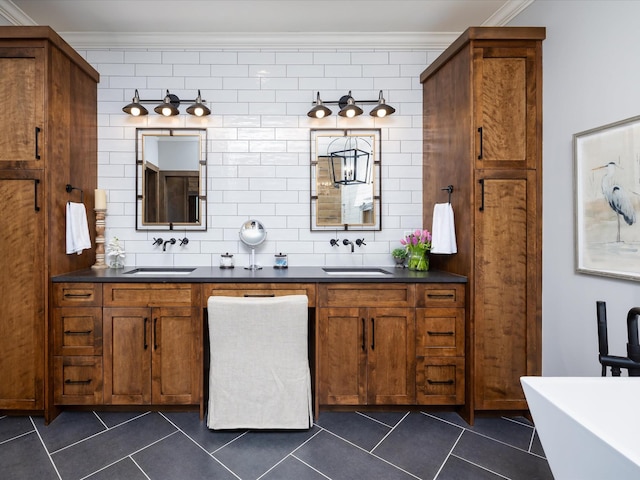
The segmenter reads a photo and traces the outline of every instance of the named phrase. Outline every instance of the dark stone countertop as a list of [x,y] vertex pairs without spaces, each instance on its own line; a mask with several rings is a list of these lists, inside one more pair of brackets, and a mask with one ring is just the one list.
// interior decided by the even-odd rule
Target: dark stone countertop
[[142,275],[135,275],[127,273],[140,268],[155,269],[163,269],[163,267],[140,267],[128,266],[121,269],[86,269],[53,276],[51,282],[58,283],[64,282],[119,283],[343,283],[347,282],[358,283],[467,283],[466,277],[442,271],[432,270],[425,272],[418,272],[392,267],[355,267],[351,269],[382,269],[390,274],[376,274],[358,275],[328,274],[320,267],[291,267],[284,269],[277,269],[267,265],[259,270],[249,270],[240,265],[230,269],[222,269],[218,267],[165,267],[164,270],[175,268],[194,268],[193,272],[186,274],[164,274],[146,273]]

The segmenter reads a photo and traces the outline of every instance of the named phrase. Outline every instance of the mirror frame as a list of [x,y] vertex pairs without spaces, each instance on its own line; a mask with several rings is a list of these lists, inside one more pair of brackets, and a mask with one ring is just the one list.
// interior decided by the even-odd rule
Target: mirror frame
[[[208,149],[207,128],[136,128],[136,205],[135,209],[136,225],[136,230],[153,231],[177,230],[188,231],[207,231],[207,155]],[[198,204],[199,208],[199,220],[195,222],[187,222],[177,223],[167,222],[149,223],[144,221],[144,194],[145,190],[144,179],[144,136],[199,136],[199,155],[198,164],[199,186]]]
[[[349,129],[310,129],[310,231],[334,231],[338,230],[369,231],[382,231],[381,213],[382,199],[381,176],[381,129],[347,128]],[[362,136],[373,137],[372,154],[372,167],[371,178],[373,193],[373,223],[359,224],[339,223],[328,225],[318,224],[317,219],[318,198],[317,177],[318,162],[317,141],[319,137],[345,137],[348,136]]]

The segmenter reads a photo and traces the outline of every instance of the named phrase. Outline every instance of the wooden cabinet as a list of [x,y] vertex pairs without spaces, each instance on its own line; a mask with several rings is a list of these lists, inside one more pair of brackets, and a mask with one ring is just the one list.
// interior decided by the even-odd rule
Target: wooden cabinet
[[463,284],[439,285],[417,285],[416,332],[416,354],[417,358],[416,377],[416,398],[418,404],[427,405],[464,404],[465,344],[465,297]]
[[546,29],[535,27],[474,27],[469,29],[421,74],[424,98],[424,166],[423,175],[424,225],[432,225],[433,204],[442,202],[441,188],[450,184],[455,187],[451,202],[455,212],[458,254],[431,257],[433,267],[466,276],[468,280],[466,335],[466,387],[465,415],[471,423],[476,410],[525,410],[527,406],[519,380],[521,375],[539,375],[541,371],[541,230],[542,43]]
[[56,405],[200,405],[202,410],[202,327],[203,317],[199,284],[154,284],[142,283],[120,284],[76,283],[53,283],[53,379],[54,401]]
[[200,286],[196,284],[105,284],[103,288],[104,316],[103,328],[104,342],[104,404],[122,405],[167,404],[196,405],[202,402],[203,371],[202,366],[202,309],[197,307],[200,303]]
[[201,317],[199,309],[188,307],[115,307],[104,309],[104,403],[110,405],[181,404],[198,404],[200,400],[201,382],[201,362],[202,338],[200,333]]
[[415,403],[415,331],[414,304],[415,286],[406,284],[328,284],[319,286],[318,332],[319,346],[319,381],[318,395],[320,405],[387,405]]
[[100,285],[96,284],[72,283],[74,284],[52,284],[53,306],[52,314],[53,392],[53,400],[56,405],[92,405],[101,404],[103,399],[102,342],[103,327],[101,302],[102,298],[102,290]]
[[[5,254],[0,261],[2,302],[0,310],[0,410],[47,413],[53,397],[47,374],[52,345],[46,342],[49,316],[49,276],[88,267],[94,262],[94,251],[88,250],[81,255],[65,255],[65,204],[70,198],[64,187],[69,183],[90,193],[96,186],[97,164],[97,85],[100,76],[85,60],[48,27],[4,27],[0,29],[0,88],[3,93],[4,114],[0,122],[0,199],[4,207],[0,215],[0,248]],[[91,226],[93,220],[93,195],[86,194],[85,198]]]

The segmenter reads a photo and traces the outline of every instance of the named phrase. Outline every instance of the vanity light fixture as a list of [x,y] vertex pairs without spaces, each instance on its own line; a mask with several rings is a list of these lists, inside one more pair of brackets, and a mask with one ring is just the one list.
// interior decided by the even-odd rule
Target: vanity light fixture
[[[320,99],[320,94],[318,91],[315,106],[309,111],[307,115],[312,118],[323,118],[333,112],[323,104],[334,104],[339,105],[340,109],[338,115],[348,118],[352,118],[360,115],[364,112],[357,104],[350,91],[346,95],[342,96],[339,100],[322,102]],[[396,110],[387,104],[383,96],[382,90],[380,90],[378,100],[358,100],[357,103],[362,104],[377,104],[371,111],[369,115],[380,118],[393,114]]]
[[[181,101],[177,95],[172,94],[166,89],[166,94],[163,100],[146,100],[140,99],[137,88],[131,103],[123,107],[123,111],[133,116],[139,116],[148,115],[148,110],[141,104],[148,103],[158,104],[154,109],[155,113],[165,116],[175,116],[180,114],[179,108]],[[211,114],[211,110],[207,107],[201,97],[200,90],[198,90],[198,95],[196,99],[192,100],[183,100],[183,102],[193,102],[186,110],[188,114],[196,116],[206,116]]]
[[318,92],[315,106],[309,111],[307,115],[312,118],[323,118],[326,116],[331,115],[332,111],[327,107],[325,106],[320,98],[320,93]]
[[138,91],[136,88],[134,96],[131,103],[123,107],[123,111],[133,116],[143,116],[148,114],[148,110],[143,106],[141,105]]
[[186,109],[187,113],[196,116],[200,117],[209,115],[211,112],[209,108],[202,103],[201,94],[199,89],[198,91],[198,95],[193,104]]
[[169,93],[169,90],[167,90],[164,99],[161,104],[160,104],[154,108],[155,112],[164,116],[175,116],[179,114],[178,106],[180,102],[177,96]]

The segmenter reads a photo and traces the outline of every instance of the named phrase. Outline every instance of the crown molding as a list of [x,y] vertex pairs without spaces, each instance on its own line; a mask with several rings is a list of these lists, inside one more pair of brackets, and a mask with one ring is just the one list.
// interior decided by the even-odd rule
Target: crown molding
[[482,24],[482,26],[504,26],[535,1],[536,0],[511,0],[506,3]]
[[0,0],[0,16],[4,17],[11,25],[33,26],[37,24],[33,19],[26,14],[11,1],[7,0]]
[[444,33],[398,32],[374,33],[346,33],[326,32],[298,33],[251,32],[241,33],[147,33],[65,32],[59,32],[60,36],[76,49],[131,48],[156,49],[262,49],[266,48],[287,49],[388,49],[444,49],[459,36],[459,32]]

